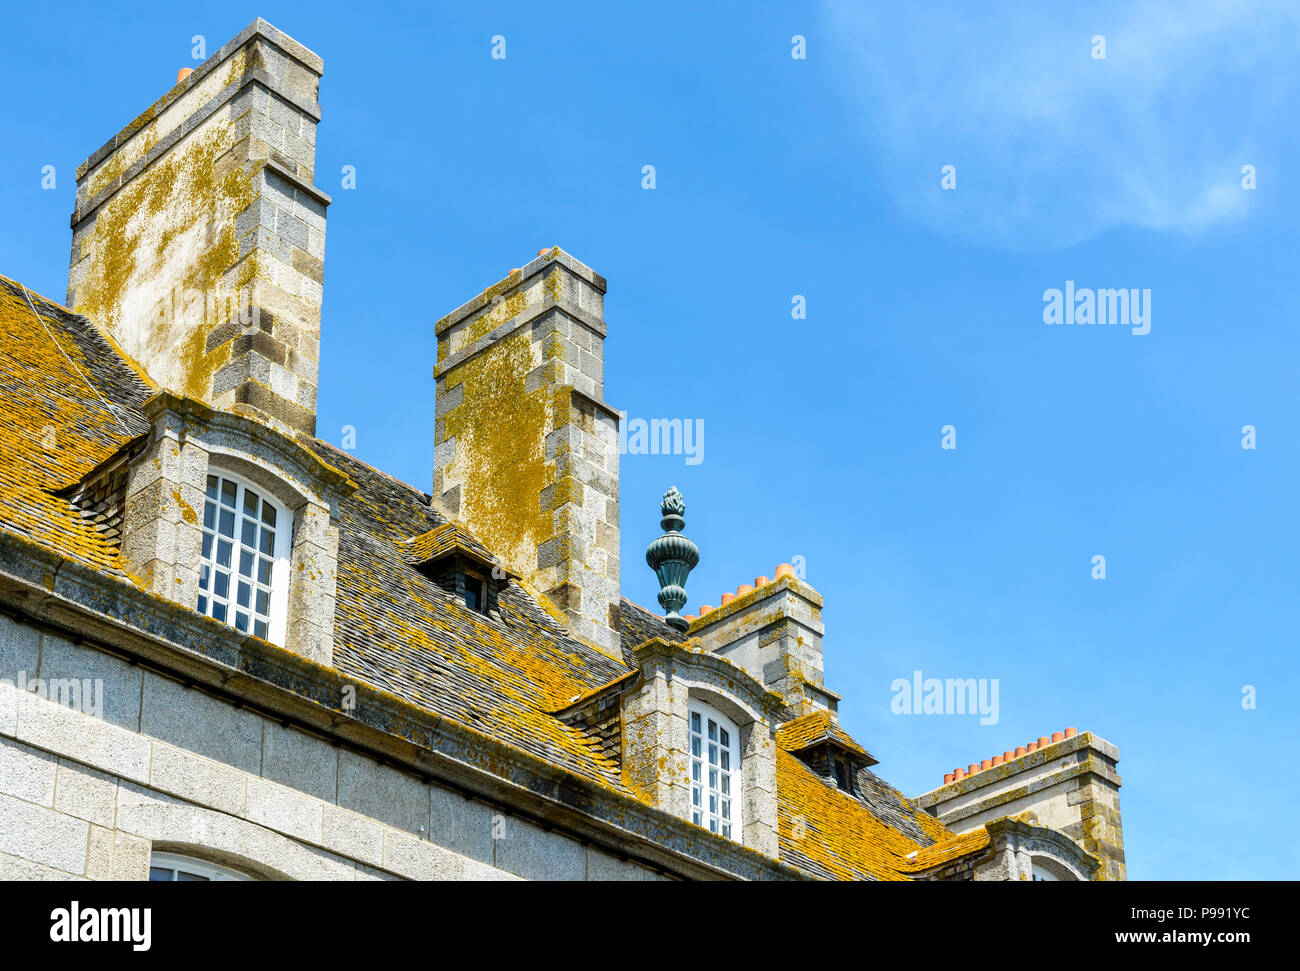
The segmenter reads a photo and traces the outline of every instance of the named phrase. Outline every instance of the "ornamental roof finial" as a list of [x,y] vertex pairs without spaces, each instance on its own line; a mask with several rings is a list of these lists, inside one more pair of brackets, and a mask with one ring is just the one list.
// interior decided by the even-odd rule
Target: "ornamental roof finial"
[[677,630],[685,631],[689,624],[678,612],[688,600],[685,585],[689,573],[699,562],[700,554],[696,545],[680,533],[684,526],[685,500],[674,485],[663,495],[661,527],[666,532],[648,545],[646,552],[646,561],[656,574],[661,586],[658,596],[659,603],[666,610],[665,621]]

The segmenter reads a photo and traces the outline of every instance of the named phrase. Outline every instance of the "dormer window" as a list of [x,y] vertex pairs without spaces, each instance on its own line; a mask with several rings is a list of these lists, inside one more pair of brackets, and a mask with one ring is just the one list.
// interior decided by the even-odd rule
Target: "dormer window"
[[280,644],[284,644],[287,607],[289,561],[292,526],[292,515],[264,492],[221,470],[208,474],[202,524],[202,544],[198,604],[198,611],[255,636]]
[[466,607],[480,613],[487,613],[487,584],[484,577],[470,572],[461,572],[456,574],[456,580],[457,590]]
[[742,826],[738,802],[735,797],[741,793],[741,765],[738,730],[734,724],[714,709],[701,703],[693,703],[689,713],[690,729],[691,803],[692,821],[727,838],[739,838]]
[[845,758],[834,758],[833,760],[836,783],[838,788],[850,794],[854,792],[853,780],[854,774],[851,764]]

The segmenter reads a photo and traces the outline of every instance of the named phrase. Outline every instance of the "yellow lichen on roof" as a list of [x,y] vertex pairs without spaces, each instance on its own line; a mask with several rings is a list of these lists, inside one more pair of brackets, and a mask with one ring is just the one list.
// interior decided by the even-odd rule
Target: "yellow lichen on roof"
[[776,737],[777,745],[788,752],[797,752],[823,741],[831,740],[856,753],[867,757],[868,753],[854,739],[836,725],[828,711],[818,711],[790,721],[778,728]]
[[987,830],[983,826],[970,833],[952,837],[918,851],[915,857],[904,863],[903,870],[911,872],[919,872],[943,865],[973,853],[982,851],[988,847],[990,840]]
[[4,407],[4,419],[0,424],[0,521],[7,530],[26,536],[59,553],[99,569],[118,569],[117,551],[56,492],[77,483],[142,431],[109,410],[90,385],[94,372],[84,350],[56,318],[67,311],[31,292],[31,307],[20,285],[0,276],[0,394]]
[[890,880],[906,879],[907,854],[920,849],[920,845],[898,830],[885,824],[855,798],[827,784],[794,756],[779,747],[776,752],[777,770],[779,839],[782,859],[797,865],[806,860],[833,878],[849,880],[867,879]]

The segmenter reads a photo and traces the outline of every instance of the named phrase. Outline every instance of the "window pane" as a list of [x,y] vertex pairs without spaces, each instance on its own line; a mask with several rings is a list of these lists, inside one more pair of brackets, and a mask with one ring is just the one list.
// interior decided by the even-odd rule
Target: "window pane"
[[240,632],[247,633],[249,630],[249,618],[247,614],[242,612],[237,612],[236,615],[235,626]]
[[178,869],[176,877],[177,881],[200,882],[209,882],[208,877],[186,872]]
[[262,620],[256,620],[254,624],[254,635],[260,638],[266,639],[268,635],[268,627],[266,622]]
[[227,608],[223,604],[214,602],[212,606],[212,614],[213,618],[219,621],[225,622],[227,615]]
[[724,770],[730,770],[730,752],[724,749],[721,753],[721,768]]
[[719,728],[719,740],[721,745],[725,747],[729,745],[729,733],[724,729]]
[[237,488],[234,482],[224,479],[221,483],[221,503],[234,509],[236,503],[236,492]]
[[268,503],[264,502],[262,510],[262,520],[265,525],[273,528],[276,524],[276,509]]
[[269,600],[270,596],[269,591],[259,589],[257,593],[256,604],[256,612],[264,616],[269,616]]
[[254,553],[246,549],[241,549],[239,572],[241,576],[251,578],[256,557]]
[[251,595],[252,593],[250,585],[246,582],[240,581],[238,585],[238,604],[243,607],[249,607],[251,602]]
[[708,738],[712,741],[717,741],[717,724],[711,718],[708,723]]
[[697,736],[691,738],[692,755],[697,758],[701,755],[701,739]]
[[229,596],[229,575],[220,571],[216,571],[214,578],[214,594],[218,597],[226,600]]
[[710,765],[718,765],[718,747],[714,744],[710,744],[708,748],[708,757]]
[[724,795],[730,795],[730,787],[729,780],[730,778],[728,774],[724,774],[721,779],[721,790]]
[[204,528],[211,530],[215,526],[217,507],[213,502],[205,502],[203,524]]
[[267,555],[271,555],[274,550],[274,531],[263,527],[261,531],[261,542],[260,551]]
[[217,554],[216,561],[218,565],[227,569],[231,566],[232,550],[232,544],[225,540],[219,540],[217,546]]
[[696,733],[700,732],[700,714],[693,712],[691,714],[691,730]]
[[222,536],[234,538],[234,512],[223,508],[220,512],[218,531]]
[[198,611],[203,614],[207,614],[208,610],[208,597],[200,595],[198,599]]
[[245,516],[256,519],[258,515],[258,506],[259,498],[257,494],[251,490],[246,489],[244,494],[243,511]]
[[211,534],[204,533],[202,540],[202,548],[201,555],[203,559],[208,559],[211,557],[212,543],[212,538]]
[[174,874],[171,869],[162,867],[150,867],[149,881],[160,881],[171,882],[174,878]]
[[709,787],[716,789],[718,785],[718,775],[717,770],[711,768],[709,772]]
[[218,480],[216,476],[211,474],[207,476],[206,491],[206,496],[214,500],[218,497]]
[[257,525],[255,521],[246,518],[242,521],[241,528],[241,539],[243,544],[249,547],[256,548],[257,542]]

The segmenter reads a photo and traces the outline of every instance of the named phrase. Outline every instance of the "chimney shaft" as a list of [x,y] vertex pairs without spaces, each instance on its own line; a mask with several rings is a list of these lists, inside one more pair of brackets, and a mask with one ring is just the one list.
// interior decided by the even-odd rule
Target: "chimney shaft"
[[614,657],[621,658],[619,633],[618,412],[603,401],[604,279],[557,247],[549,250],[437,323],[434,495],[448,514],[462,521],[519,576],[567,617],[570,634]]
[[327,196],[312,186],[321,58],[260,19],[186,77],[78,168],[67,305],[91,318],[162,387],[222,410],[246,412],[292,431],[314,432]]
[[791,719],[823,710],[837,714],[839,696],[825,688],[823,676],[821,597],[810,585],[796,578],[788,567],[777,568],[777,579],[739,595],[722,594],[722,606],[702,614],[689,625],[688,634],[705,650],[726,657],[784,700]]

